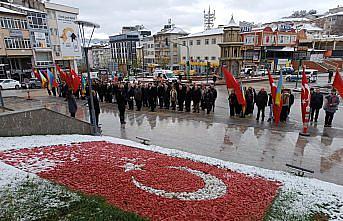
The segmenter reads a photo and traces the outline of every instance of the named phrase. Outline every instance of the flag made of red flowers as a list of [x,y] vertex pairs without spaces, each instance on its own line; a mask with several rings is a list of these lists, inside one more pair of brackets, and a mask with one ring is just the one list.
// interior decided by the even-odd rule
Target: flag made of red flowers
[[123,145],[102,141],[74,144],[15,150],[0,152],[0,160],[8,164],[31,173],[35,173],[41,177],[69,187],[71,190],[80,191],[88,195],[94,195],[104,197],[108,203],[126,211],[130,211],[153,220],[262,220],[273,201],[280,187],[280,183],[259,177],[255,177],[207,164]]

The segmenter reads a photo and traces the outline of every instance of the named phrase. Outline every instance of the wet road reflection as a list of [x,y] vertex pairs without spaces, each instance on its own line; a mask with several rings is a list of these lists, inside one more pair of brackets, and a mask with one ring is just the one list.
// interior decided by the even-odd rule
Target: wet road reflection
[[[126,127],[121,127],[119,123],[119,117],[116,105],[112,104],[102,104],[100,118],[100,123],[104,135],[118,137],[125,139],[136,140],[136,136],[144,137],[151,139],[151,143],[160,146],[177,149],[201,155],[208,156],[228,161],[266,168],[274,170],[283,170],[287,172],[286,163],[316,171],[313,177],[343,185],[343,130],[329,128],[324,130],[322,126],[311,127],[312,137],[307,138],[299,137],[299,128],[284,124],[280,128],[272,127],[267,123],[258,123],[253,119],[230,119],[227,115],[226,110],[221,110],[219,106],[215,114],[208,115],[202,114],[190,114],[165,111],[151,113],[146,111],[138,112],[126,112]],[[6,98],[7,107],[15,109],[33,108],[38,106],[45,107],[69,115],[66,103],[63,99],[43,96],[30,101],[20,98]],[[88,107],[84,105],[85,101],[78,101],[78,111],[76,117],[81,120],[89,121]]]
[[104,135],[119,137],[134,140],[136,136],[150,138],[153,144],[185,151],[201,155],[209,156],[227,161],[251,165],[276,170],[282,170],[287,171],[285,164],[288,163],[315,171],[314,177],[327,181],[339,184],[343,184],[343,165],[342,160],[343,152],[342,148],[343,138],[332,138],[321,136],[306,138],[300,137],[297,132],[287,132],[271,130],[262,128],[206,122],[196,119],[188,119],[172,113],[127,113],[127,123],[125,127],[119,127],[119,117],[115,114],[105,111],[101,116],[102,128]]

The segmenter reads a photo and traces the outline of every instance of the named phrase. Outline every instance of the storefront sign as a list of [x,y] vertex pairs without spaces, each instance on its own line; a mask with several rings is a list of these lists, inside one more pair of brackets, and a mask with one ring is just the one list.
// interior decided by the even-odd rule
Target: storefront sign
[[10,37],[17,37],[22,38],[23,36],[23,32],[20,30],[10,30]]
[[80,38],[77,25],[74,22],[77,18],[75,14],[60,12],[56,12],[58,29],[58,32],[60,40],[60,44],[62,55],[62,57],[66,57],[78,59],[81,59],[81,51]]

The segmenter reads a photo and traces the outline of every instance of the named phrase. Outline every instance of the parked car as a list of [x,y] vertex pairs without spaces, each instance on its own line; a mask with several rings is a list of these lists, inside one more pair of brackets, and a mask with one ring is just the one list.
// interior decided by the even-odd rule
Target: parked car
[[0,89],[20,89],[21,85],[20,85],[19,81],[18,81],[11,79],[0,79]]
[[256,73],[255,71],[255,76],[264,76],[268,74],[268,70],[266,69],[259,69]]
[[175,82],[179,79],[174,75],[173,71],[167,70],[156,70],[153,74],[153,75],[156,81],[159,78],[161,78],[166,81],[171,82]]
[[40,80],[36,78],[32,78],[30,79],[24,80],[24,81],[21,85],[22,88],[27,89],[35,89],[42,88],[42,85]]
[[291,67],[285,67],[280,70],[281,71],[283,75],[291,74],[294,73],[294,69]]
[[[313,83],[317,81],[318,77],[318,70],[312,69],[306,69],[305,71],[307,78],[310,83]],[[289,82],[293,82],[300,81],[302,78],[302,70],[298,75],[298,71],[297,71],[290,74],[286,75],[285,79]]]

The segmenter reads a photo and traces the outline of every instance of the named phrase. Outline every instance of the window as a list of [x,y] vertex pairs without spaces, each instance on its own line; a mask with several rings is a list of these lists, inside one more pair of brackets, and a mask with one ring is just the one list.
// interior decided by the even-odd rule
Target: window
[[216,58],[217,57],[213,56],[212,55],[211,60],[216,60]]
[[197,57],[197,60],[200,60],[201,58],[202,57]]
[[183,41],[182,44],[184,46],[186,46],[186,41]]
[[201,45],[201,40],[197,40],[196,43],[197,45]]
[[213,38],[212,40],[212,44],[216,44],[217,40],[216,42],[216,38]]
[[194,45],[193,44],[193,40],[190,40],[189,43],[190,46]]
[[17,38],[13,38],[9,37],[11,38],[5,38],[5,47],[8,49],[29,49],[31,48],[30,44],[30,40],[28,39]]
[[208,58],[206,55],[204,59],[208,61],[209,59],[208,60],[209,56]]
[[205,39],[205,45],[209,45],[209,39]]

